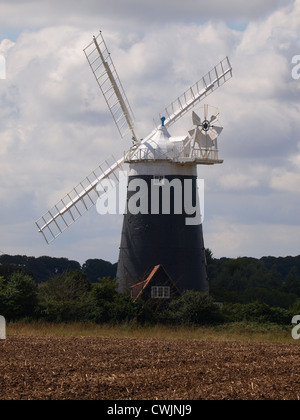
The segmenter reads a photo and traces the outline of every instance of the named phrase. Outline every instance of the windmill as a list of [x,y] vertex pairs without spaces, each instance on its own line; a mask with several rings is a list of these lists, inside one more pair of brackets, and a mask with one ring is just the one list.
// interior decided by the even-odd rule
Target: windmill
[[[201,221],[196,220],[200,209],[197,187],[197,165],[210,165],[223,163],[218,157],[217,138],[223,129],[218,124],[219,111],[215,109],[210,117],[208,105],[204,106],[203,118],[192,112],[193,128],[182,137],[172,137],[168,131],[169,127],[215,90],[232,77],[232,69],[228,56],[223,60],[159,114],[159,123],[155,122],[155,129],[142,140],[136,135],[132,110],[101,32],[84,50],[87,59],[121,137],[131,134],[133,145],[118,161],[114,157],[97,168],[58,203],[36,222],[37,228],[48,244],[55,239],[95,204],[99,198],[99,187],[110,181],[114,186],[120,182],[120,174],[124,169],[124,164],[129,164],[127,204],[124,216],[118,264],[117,278],[120,292],[143,280],[155,266],[162,264],[180,290],[192,289],[206,292],[208,287],[202,226]],[[129,205],[135,203],[134,212]]]

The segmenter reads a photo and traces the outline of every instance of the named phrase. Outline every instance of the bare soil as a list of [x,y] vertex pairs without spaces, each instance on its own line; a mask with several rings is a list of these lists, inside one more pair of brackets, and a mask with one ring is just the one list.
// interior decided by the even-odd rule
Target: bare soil
[[9,336],[6,341],[0,341],[0,400],[7,400],[76,400],[80,399],[93,400],[190,400],[199,399],[220,400],[254,399],[289,400],[300,399],[300,346],[295,344],[283,344],[179,340],[114,338],[90,338]]

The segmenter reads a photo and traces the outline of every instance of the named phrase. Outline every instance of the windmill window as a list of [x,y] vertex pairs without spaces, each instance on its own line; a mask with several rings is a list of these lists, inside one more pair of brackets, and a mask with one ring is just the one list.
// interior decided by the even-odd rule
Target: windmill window
[[151,297],[157,299],[169,299],[170,297],[170,287],[166,286],[152,286],[151,291]]

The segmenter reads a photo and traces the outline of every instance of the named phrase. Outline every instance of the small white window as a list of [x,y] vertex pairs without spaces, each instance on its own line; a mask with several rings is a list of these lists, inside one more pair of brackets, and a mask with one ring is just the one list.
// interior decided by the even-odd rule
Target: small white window
[[166,286],[153,286],[151,289],[151,296],[152,298],[161,299],[169,299],[170,297],[170,287]]

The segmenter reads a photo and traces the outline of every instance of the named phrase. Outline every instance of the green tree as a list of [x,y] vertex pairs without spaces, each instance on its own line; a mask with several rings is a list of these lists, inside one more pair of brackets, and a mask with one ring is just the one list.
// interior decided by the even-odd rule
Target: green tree
[[292,293],[300,297],[300,276],[298,276],[297,270],[295,266],[291,268],[288,274],[285,279],[284,286],[284,290],[289,293]]
[[4,277],[1,276],[0,279],[0,314],[5,314],[7,311],[6,299],[5,294],[5,285],[6,281],[5,281]]
[[240,322],[245,321],[249,322],[270,323],[275,323],[285,325],[289,325],[291,318],[291,312],[282,308],[275,307],[271,307],[264,303],[255,302],[248,304],[229,304],[225,305],[222,309],[222,313],[227,321],[232,322]]
[[81,321],[89,319],[92,309],[91,288],[91,284],[88,280],[86,275],[79,270],[62,275],[58,275],[50,279],[39,287],[39,304],[42,317],[43,317],[50,321]]
[[5,309],[6,313],[2,314],[9,320],[13,320],[25,317],[32,317],[36,316],[37,306],[37,286],[33,279],[29,276],[20,272],[14,272],[10,277],[6,284],[2,282],[2,294],[6,308]]
[[86,274],[87,274],[89,280],[93,283],[97,283],[99,278],[112,278],[112,279],[116,277],[117,268],[117,264],[111,264],[110,262],[99,259],[89,259],[84,263],[82,267],[82,271]]
[[141,322],[145,321],[144,313],[139,302],[133,303],[129,292],[119,293],[117,291],[118,284],[116,279],[112,279],[108,277],[98,279],[98,284],[93,284],[92,288],[93,310],[93,320],[98,323],[121,323],[130,321],[134,319]]
[[294,317],[295,314],[296,315],[300,315],[300,298],[297,298],[294,302],[290,309]]
[[167,322],[179,325],[196,325],[217,323],[223,321],[219,308],[210,297],[199,292],[188,290],[183,293],[180,297],[170,302],[168,309],[162,314],[161,319],[163,319]]
[[207,266],[211,266],[209,265],[213,264],[213,261],[214,259],[212,251],[208,248],[206,248],[205,251],[206,260]]

